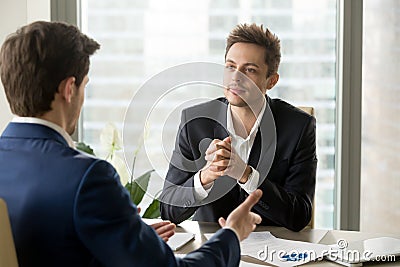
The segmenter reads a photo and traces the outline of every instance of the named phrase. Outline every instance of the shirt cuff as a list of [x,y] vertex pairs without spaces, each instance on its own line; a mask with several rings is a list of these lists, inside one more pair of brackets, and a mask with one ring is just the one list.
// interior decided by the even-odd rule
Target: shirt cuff
[[249,178],[246,183],[243,184],[238,181],[238,184],[249,194],[250,194],[258,188],[259,176],[259,172],[252,167],[250,165],[250,167],[252,170],[252,172]]
[[194,194],[196,201],[200,201],[206,198],[211,190],[214,184],[214,183],[204,186],[201,184],[200,177],[200,171],[194,175]]

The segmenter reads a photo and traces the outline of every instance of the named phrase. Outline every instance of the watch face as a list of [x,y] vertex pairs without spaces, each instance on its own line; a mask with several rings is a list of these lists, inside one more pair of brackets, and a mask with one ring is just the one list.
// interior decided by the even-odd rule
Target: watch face
[[252,178],[254,174],[254,170],[253,167],[250,166],[251,171],[248,177],[248,179],[251,179]]
[[248,180],[244,183],[240,182],[240,180],[237,181],[241,184],[244,184],[250,180],[253,176],[254,175],[254,171],[253,167],[249,166],[251,170],[251,171],[248,176],[247,179]]

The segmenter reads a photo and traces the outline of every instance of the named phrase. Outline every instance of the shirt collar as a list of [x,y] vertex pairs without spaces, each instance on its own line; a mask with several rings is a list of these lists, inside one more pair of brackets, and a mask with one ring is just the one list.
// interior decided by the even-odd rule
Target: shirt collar
[[18,123],[29,123],[43,125],[48,127],[54,130],[60,134],[66,141],[71,148],[75,148],[75,144],[70,135],[62,128],[58,125],[49,121],[43,119],[32,117],[14,117],[11,122]]
[[[255,123],[252,128],[249,135],[246,139],[248,139],[256,134],[262,118],[266,108],[266,100],[264,100],[263,103],[261,110],[257,116]],[[236,135],[235,129],[234,129],[232,117],[231,105],[232,104],[228,103],[227,114],[227,130],[232,134]]]

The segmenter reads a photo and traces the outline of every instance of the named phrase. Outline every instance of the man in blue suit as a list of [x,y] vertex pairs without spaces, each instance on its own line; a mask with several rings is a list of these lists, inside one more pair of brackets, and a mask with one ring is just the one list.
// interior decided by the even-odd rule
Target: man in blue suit
[[[263,194],[259,190],[250,195],[245,202],[231,213],[226,219],[220,218],[219,222],[222,227],[210,240],[199,249],[180,259],[175,258],[172,251],[153,229],[142,221],[135,206],[131,203],[127,192],[123,187],[114,168],[107,162],[84,154],[74,149],[70,135],[74,132],[83,102],[85,87],[88,81],[89,57],[99,48],[99,44],[80,32],[76,27],[61,23],[35,22],[20,29],[5,40],[0,53],[0,66],[1,78],[11,110],[17,117],[7,126],[0,139],[0,195],[7,203],[20,266],[209,266],[238,266],[240,257],[239,241],[247,237],[262,218],[250,211]],[[164,238],[170,237],[171,225],[167,223],[160,226],[157,232]]]

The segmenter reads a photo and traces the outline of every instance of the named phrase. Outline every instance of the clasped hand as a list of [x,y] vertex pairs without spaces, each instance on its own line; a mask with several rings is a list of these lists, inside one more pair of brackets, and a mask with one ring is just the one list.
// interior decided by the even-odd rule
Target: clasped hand
[[207,162],[205,166],[200,173],[200,179],[202,184],[206,185],[211,183],[217,179],[222,176],[227,175],[241,182],[246,182],[248,176],[251,171],[250,167],[245,163],[233,149],[231,145],[231,137],[227,136],[224,140],[214,139],[211,143],[206,151],[205,158]]

